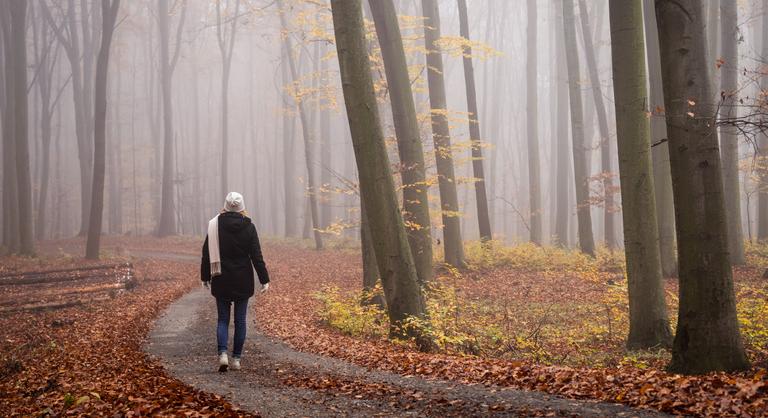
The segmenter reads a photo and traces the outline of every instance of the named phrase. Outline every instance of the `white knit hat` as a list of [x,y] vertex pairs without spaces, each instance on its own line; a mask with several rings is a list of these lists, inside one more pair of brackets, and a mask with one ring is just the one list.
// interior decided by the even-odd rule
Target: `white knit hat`
[[241,212],[245,210],[244,200],[242,194],[235,192],[231,192],[226,196],[224,209],[229,212]]

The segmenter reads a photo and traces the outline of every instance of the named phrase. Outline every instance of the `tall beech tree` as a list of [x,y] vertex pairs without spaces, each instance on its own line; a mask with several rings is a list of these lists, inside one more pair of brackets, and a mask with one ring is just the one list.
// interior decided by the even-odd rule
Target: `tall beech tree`
[[[4,65],[6,69],[5,76],[5,94],[8,99],[4,107],[3,129],[4,153],[4,164],[9,162],[9,167],[3,174],[8,177],[4,182],[4,187],[10,188],[4,195],[4,217],[9,219],[3,224],[6,235],[5,243],[11,251],[17,251],[24,255],[34,255],[33,217],[32,202],[32,185],[30,169],[29,134],[28,129],[29,117],[28,113],[26,28],[27,24],[27,2],[23,0],[10,0],[2,4],[0,14],[3,36]],[[7,236],[16,233],[17,237]]]
[[656,210],[659,234],[659,246],[661,257],[662,274],[666,277],[674,277],[677,273],[677,261],[673,199],[668,147],[666,123],[663,116],[664,100],[661,73],[658,33],[655,14],[654,0],[643,0],[644,11],[645,35],[650,93],[649,98],[649,109],[652,115],[650,120],[652,149],[653,175],[655,190]]
[[542,232],[540,168],[538,129],[538,100],[537,81],[538,77],[537,62],[537,8],[535,0],[527,0],[527,7],[526,83],[526,110],[527,116],[526,131],[528,154],[529,200],[529,215],[530,241],[538,245],[542,245]]
[[[172,52],[170,45],[171,37],[170,33],[171,27],[170,23],[171,19],[168,0],[158,0],[157,7],[157,20],[159,32],[160,54],[160,74],[162,97],[163,119],[163,159],[161,208],[157,230],[157,235],[162,237],[176,234],[176,223],[175,219],[176,213],[174,196],[176,192],[174,185],[175,181],[174,156],[172,90],[173,74],[180,55],[181,35],[186,16],[186,1],[181,1],[181,15],[176,27],[175,46]],[[221,170],[227,171],[224,165]],[[232,35],[234,39],[234,30]]]
[[93,99],[91,95],[93,90],[92,64],[93,58],[92,30],[89,26],[89,15],[87,2],[81,0],[79,17],[74,0],[67,0],[65,11],[63,2],[56,4],[56,8],[61,9],[61,22],[56,22],[46,1],[39,2],[42,12],[65,51],[69,62],[72,75],[72,94],[78,155],[81,193],[80,197],[81,211],[81,222],[79,235],[84,236],[89,225],[89,217],[91,205],[93,158],[94,151],[93,146],[92,103]]
[[[304,153],[307,172],[308,194],[307,211],[311,217],[311,224],[308,226],[312,229],[316,250],[322,250],[323,244],[319,215],[318,200],[318,190],[315,170],[313,166],[314,158],[313,146],[312,125],[305,103],[300,99],[294,98],[295,106],[298,111],[304,142]],[[285,44],[287,49],[286,56],[292,80],[295,83],[299,78],[298,69],[293,54],[293,49],[290,35],[286,35]],[[279,10],[280,19],[283,30],[288,31],[288,23],[284,6],[282,0],[278,0],[277,3]]]
[[[122,202],[123,171],[122,158],[122,141],[121,116],[122,81],[121,78],[122,72],[117,71],[111,94],[112,100],[111,131],[108,135],[115,138],[107,148],[107,168],[108,186],[109,194],[108,201],[109,209],[107,222],[109,234],[122,234],[123,229]],[[114,66],[118,60],[112,60]]]
[[[555,173],[556,181],[556,190],[555,227],[554,238],[557,245],[564,247],[568,246],[568,236],[570,212],[568,202],[568,184],[572,168],[568,153],[569,141],[568,113],[569,99],[568,79],[567,67],[565,63],[565,45],[562,7],[556,5],[553,11],[555,22],[554,29],[556,86],[554,90],[555,98],[556,127],[555,131],[557,152]],[[558,3],[563,0],[553,0]]]
[[447,103],[445,87],[443,59],[437,43],[441,36],[439,8],[436,0],[422,0],[422,10],[424,17],[424,26],[427,72],[432,130],[439,187],[443,229],[445,263],[455,267],[461,267],[465,266],[458,199],[449,126],[447,115]]
[[[470,44],[463,44],[463,64],[469,119],[469,129],[471,144],[471,152],[478,223],[481,240],[487,241],[493,239],[489,214],[481,139],[477,98],[472,52]],[[531,240],[539,244],[541,243],[540,189],[538,147],[538,139],[534,138],[535,145],[531,146],[531,139],[529,136],[529,173],[531,177]],[[466,0],[458,0],[458,5],[460,25],[460,33],[463,38],[470,41],[468,14]]]
[[615,218],[615,205],[613,195],[613,187],[611,156],[611,142],[609,132],[608,120],[601,83],[599,76],[595,47],[592,37],[592,32],[588,10],[585,0],[578,1],[585,56],[598,123],[598,130],[600,138],[600,148],[602,172],[602,183],[604,195],[603,209],[604,215],[604,227],[605,245],[610,249],[617,248]]
[[11,26],[10,37],[11,54],[12,60],[5,64],[14,66],[13,75],[14,119],[15,155],[17,187],[19,233],[19,249],[21,254],[28,255],[33,255],[35,251],[34,247],[33,224],[32,191],[28,127],[29,127],[27,80],[27,47],[26,43],[27,5],[27,0],[9,0]]
[[332,0],[331,4],[343,93],[359,175],[360,190],[387,303],[387,308],[393,333],[397,335],[405,330],[418,340],[422,348],[428,348],[430,344],[419,335],[414,335],[416,327],[400,327],[408,317],[424,318],[426,314],[424,301],[408,242],[403,219],[398,202],[380,121],[376,97],[373,85],[360,0]]
[[576,42],[576,33],[573,0],[563,0],[561,4],[563,15],[563,22],[565,38],[565,46],[568,77],[570,111],[574,174],[577,205],[578,233],[579,245],[582,252],[591,255],[595,255],[595,247],[593,235],[589,196],[589,168],[587,164],[586,151],[587,147],[585,142],[582,99],[580,85],[581,76],[578,53]]
[[621,3],[609,2],[615,109],[621,192],[623,207],[622,211],[629,294],[630,326],[627,347],[631,349],[640,349],[671,345],[672,335],[668,319],[662,280],[652,169],[650,139],[650,125],[645,111],[648,100],[643,27],[642,5],[640,0],[629,0]]
[[403,203],[404,217],[408,225],[408,239],[419,279],[421,283],[427,283],[433,276],[433,258],[431,228],[428,197],[428,185],[426,179],[424,155],[413,95],[403,43],[395,8],[392,0],[373,0],[369,2],[383,59],[397,142],[400,161],[402,167],[400,173],[403,186]]
[[[291,100],[284,91],[280,96],[282,99],[284,109],[282,113],[282,140],[283,166],[284,216],[284,232],[286,237],[293,237],[297,236],[297,206],[295,188],[296,178],[295,155],[295,125],[296,123]],[[287,85],[292,82],[288,66],[289,52],[287,40],[283,40],[281,51],[281,79],[283,85]]]
[[18,187],[16,159],[16,139],[14,127],[16,122],[15,85],[14,71],[16,66],[11,64],[17,59],[14,55],[14,48],[12,32],[13,23],[10,10],[10,2],[1,2],[0,7],[0,29],[2,34],[3,62],[3,90],[4,98],[2,110],[3,168],[3,246],[12,253],[18,251],[20,245],[18,193]]
[[[743,231],[741,219],[741,193],[739,175],[739,129],[734,126],[725,125],[720,128],[721,137],[724,193],[727,221],[729,250],[733,264],[740,265],[746,263],[743,238]],[[738,41],[741,35],[738,25],[737,12],[737,3],[733,0],[725,0],[720,2],[722,59],[723,63],[721,67],[721,95],[722,99],[721,108],[725,118],[738,118],[738,102],[737,97],[739,65],[738,56]]]
[[[319,113],[320,151],[320,187],[324,190],[332,190],[332,174],[333,170],[332,166],[331,129],[331,112],[327,105],[318,100]],[[335,193],[331,192],[325,192],[322,194],[321,207],[321,217],[320,222],[321,228],[325,229],[329,227],[333,222],[334,197]],[[327,47],[324,43],[318,46],[320,51],[319,64],[319,74],[321,88],[327,77],[328,71],[328,61],[325,57],[327,54]]]
[[102,227],[105,174],[106,124],[107,102],[107,80],[111,45],[116,23],[116,19],[120,4],[120,0],[101,0],[102,27],[101,36],[101,44],[96,64],[94,100],[94,159],[93,182],[90,218],[86,247],[86,259],[99,259],[100,241]]
[[741,338],[736,312],[731,263],[728,249],[726,215],[719,148],[709,70],[703,4],[697,0],[656,0],[655,5],[660,43],[661,63],[677,229],[679,264],[679,305],[678,320],[670,367],[671,371],[689,374],[741,370],[749,367]]
[[[768,238],[768,175],[760,172],[759,183],[757,216],[758,220],[757,237],[759,242],[765,242]],[[763,13],[762,24],[761,57],[768,57],[768,13]],[[768,155],[768,133],[760,132],[758,138],[758,154],[764,164]],[[760,88],[764,91],[768,91],[768,75],[763,75],[760,79]]]
[[221,166],[221,196],[224,196],[229,190],[228,172],[229,160],[229,85],[231,70],[231,66],[234,48],[238,27],[238,22],[241,14],[240,9],[241,0],[234,0],[234,9],[228,18],[222,14],[222,1],[229,5],[229,0],[220,0],[216,2],[216,26],[217,42],[222,61],[221,96],[221,139],[222,143]]

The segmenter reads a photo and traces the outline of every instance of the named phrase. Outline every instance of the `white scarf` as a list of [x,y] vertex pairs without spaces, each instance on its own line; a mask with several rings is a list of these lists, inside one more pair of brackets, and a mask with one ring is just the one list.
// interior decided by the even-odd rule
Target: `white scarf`
[[209,255],[211,279],[222,274],[219,244],[218,223],[218,215],[210,220],[208,226],[208,249]]

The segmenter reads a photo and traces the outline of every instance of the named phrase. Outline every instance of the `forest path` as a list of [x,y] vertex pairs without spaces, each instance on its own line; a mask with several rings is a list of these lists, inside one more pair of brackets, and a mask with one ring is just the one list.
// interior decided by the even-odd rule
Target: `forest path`
[[[215,301],[206,290],[200,289],[191,292],[174,302],[156,322],[144,350],[157,358],[173,376],[198,389],[223,396],[242,409],[257,412],[266,417],[301,416],[592,416],[615,416],[638,417],[664,416],[655,412],[635,409],[620,405],[566,399],[542,393],[455,383],[446,381],[430,380],[371,370],[336,359],[295,351],[281,342],[269,338],[258,332],[252,312],[248,319],[248,332],[242,370],[218,373],[215,352]],[[151,254],[134,252],[137,256],[178,261],[197,262],[197,258],[189,255],[157,253]],[[258,296],[251,303],[258,303]]]

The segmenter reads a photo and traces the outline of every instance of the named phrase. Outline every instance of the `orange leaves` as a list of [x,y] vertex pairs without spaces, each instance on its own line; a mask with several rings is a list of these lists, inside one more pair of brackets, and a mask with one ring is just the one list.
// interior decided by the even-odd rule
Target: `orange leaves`
[[[84,306],[39,313],[17,313],[0,317],[0,416],[69,415],[101,416],[114,414],[118,416],[173,415],[208,416],[212,415],[235,416],[242,413],[219,397],[197,391],[167,375],[159,364],[145,355],[141,346],[152,322],[164,306],[196,284],[196,265],[148,261],[136,264],[137,287],[119,298]],[[80,261],[64,257],[55,259],[0,261],[0,272],[6,272],[12,268],[18,271],[67,267]],[[166,250],[173,246],[173,238],[165,242]]]
[[717,59],[715,63],[717,69],[719,69],[727,62],[721,57]]
[[472,41],[460,36],[448,36],[444,35],[437,41],[437,45],[441,52],[449,55],[455,57],[473,58],[483,60],[502,55],[500,51],[494,49],[488,45],[481,42]]
[[[357,254],[329,251],[321,253],[281,248],[281,262],[274,264],[275,273],[283,280],[284,299],[270,298],[256,305],[260,328],[266,333],[282,339],[295,348],[342,359],[368,368],[393,372],[404,375],[530,390],[538,390],[571,398],[590,399],[622,403],[637,407],[650,408],[669,413],[692,415],[728,415],[763,416],[768,413],[766,371],[758,368],[748,375],[715,374],[706,376],[690,377],[669,374],[661,370],[662,362],[651,360],[644,370],[631,362],[604,368],[548,366],[528,360],[512,359],[508,360],[468,355],[427,354],[417,352],[408,344],[389,342],[382,338],[354,338],[340,334],[320,324],[316,315],[316,303],[306,296],[324,284],[334,284],[349,291],[360,288],[361,273]],[[571,274],[566,270],[559,274],[495,267],[460,282],[461,297],[471,299],[500,297],[513,293],[530,305],[555,300],[551,295],[538,293],[540,287],[565,288],[572,293],[582,292],[584,285],[576,278],[565,278]],[[595,349],[583,342],[575,350]],[[417,399],[419,394],[405,395],[408,403]],[[558,304],[574,303],[566,299],[556,299]],[[286,273],[299,269],[301,274],[292,276]],[[578,309],[574,305],[570,317],[578,315]],[[319,384],[307,382],[311,387]],[[520,315],[513,310],[512,315]]]

